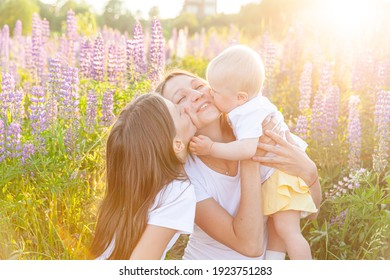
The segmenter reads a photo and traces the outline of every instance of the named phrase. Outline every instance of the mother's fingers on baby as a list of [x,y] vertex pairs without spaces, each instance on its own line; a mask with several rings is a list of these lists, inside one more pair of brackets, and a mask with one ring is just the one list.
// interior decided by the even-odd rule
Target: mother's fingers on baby
[[269,157],[254,156],[253,158],[252,156],[252,160],[260,163],[261,165],[271,167],[276,167],[279,163],[275,158]]
[[279,145],[282,146],[286,146],[291,145],[288,142],[279,135],[274,132],[268,130],[264,132],[266,133],[265,134],[273,140]]
[[279,155],[285,155],[284,151],[279,147],[274,145],[266,144],[260,142],[260,143],[257,144],[258,149],[273,153]]
[[274,141],[269,137],[263,134],[259,139],[259,142],[266,144],[270,144],[273,145],[277,142]]

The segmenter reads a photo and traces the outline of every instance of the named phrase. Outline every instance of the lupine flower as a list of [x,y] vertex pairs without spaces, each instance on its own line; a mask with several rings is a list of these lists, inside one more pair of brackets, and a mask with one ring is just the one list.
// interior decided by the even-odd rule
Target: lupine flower
[[7,115],[7,111],[10,109],[11,103],[11,94],[14,92],[15,88],[15,83],[14,78],[11,74],[7,73],[4,73],[2,79],[2,90],[0,93],[0,102],[1,106],[0,117],[3,119],[5,119]]
[[317,141],[324,141],[323,137],[326,132],[326,122],[323,121],[326,117],[326,93],[328,89],[331,85],[331,68],[330,63],[326,62],[322,64],[320,77],[320,81],[318,89],[313,101],[312,110],[312,116],[310,125],[312,138]]
[[4,161],[6,157],[5,137],[6,133],[5,128],[5,124],[1,118],[0,120],[0,163]]
[[358,106],[360,102],[359,96],[352,95],[349,100],[349,110],[348,125],[347,129],[348,133],[348,140],[350,148],[349,155],[349,160],[348,165],[351,170],[357,170],[360,166],[361,141],[361,126],[360,122]]
[[326,137],[326,140],[331,140],[335,138],[336,136],[335,130],[336,130],[338,122],[339,111],[340,97],[339,88],[336,86],[330,86],[327,91],[324,102],[324,113],[325,119],[322,121],[325,121],[325,128],[324,133]]
[[38,136],[40,136],[43,131],[44,131],[46,127],[47,119],[45,104],[45,92],[43,87],[37,86],[33,86],[30,99],[31,103],[30,108],[31,111],[30,116],[32,131],[32,133]]
[[115,44],[111,44],[108,49],[108,53],[107,70],[107,77],[109,82],[114,83],[117,81],[118,70],[117,55],[117,48]]
[[49,59],[49,69],[48,88],[47,93],[48,91],[47,113],[48,123],[53,124],[57,118],[58,110],[58,102],[60,102],[60,93],[62,76],[61,75],[61,63],[59,58],[57,57]]
[[149,72],[149,77],[152,83],[152,90],[158,84],[163,74],[165,66],[165,56],[164,47],[165,43],[160,22],[158,19],[154,18],[152,22],[152,37],[151,41],[149,55],[150,53],[149,63],[150,67]]
[[22,36],[22,22],[19,20],[17,20],[15,24],[13,35],[13,38],[18,38]]
[[36,79],[36,80],[40,81],[42,74],[43,63],[42,58],[42,44],[43,46],[42,39],[42,30],[41,21],[38,15],[34,13],[33,17],[32,28],[32,67],[33,75]]
[[17,122],[22,123],[22,120],[24,116],[24,107],[23,102],[24,94],[22,89],[19,89],[10,94],[11,116],[12,120]]
[[25,46],[22,36],[22,22],[19,20],[17,20],[14,27],[13,36],[14,41],[12,50],[13,54],[13,57],[16,62],[16,65],[22,68],[25,68],[25,51],[28,46]]
[[72,118],[74,119],[71,119],[69,126],[66,131],[64,139],[64,143],[67,151],[68,153],[72,153],[75,151],[76,145],[77,136],[77,132],[79,129],[79,122],[77,118]]
[[104,42],[102,37],[99,33],[96,39],[95,39],[92,58],[91,71],[91,76],[94,80],[99,81],[103,81],[104,77]]
[[[177,40],[176,49],[176,56],[180,58],[184,58],[187,54],[188,34],[188,30],[179,29]],[[220,40],[216,39],[215,33],[212,33],[209,38],[208,50],[205,52],[210,56],[206,58],[214,57],[215,56],[211,54],[216,51],[215,49],[218,41],[218,45],[220,45]]]
[[134,40],[127,40],[126,43],[126,53],[127,79],[130,84],[136,82],[136,78],[137,72],[136,74],[135,55],[135,45]]
[[33,144],[31,143],[27,143],[25,144],[24,144],[22,152],[22,159],[21,157],[22,164],[26,164],[26,162],[31,156],[35,154],[35,148]]
[[44,19],[42,20],[41,21],[41,28],[42,44],[44,45],[48,43],[50,35],[50,24],[48,20]]
[[141,24],[138,22],[136,22],[133,33],[134,53],[134,59],[137,75],[136,80],[138,81],[145,75],[147,68],[147,66],[145,58],[145,54],[144,37]]
[[336,225],[340,228],[344,225],[345,221],[348,211],[348,208],[347,210],[341,212],[339,216],[333,217],[331,218],[330,225],[338,224]]
[[104,93],[103,97],[102,106],[102,113],[101,124],[104,126],[110,126],[112,123],[114,117],[113,110],[113,98],[114,92],[111,90],[106,90]]
[[303,139],[307,139],[308,131],[308,121],[305,115],[300,115],[297,120],[297,122],[295,132],[297,135]]
[[263,95],[268,96],[272,95],[274,84],[275,69],[276,57],[276,49],[275,45],[271,42],[268,42],[265,47],[265,80],[263,92]]
[[330,199],[341,196],[345,194],[351,193],[354,189],[356,189],[360,187],[360,183],[366,174],[367,174],[366,169],[362,168],[356,171],[352,170],[348,176],[344,176],[342,180],[341,180],[336,184],[333,185],[329,190],[325,192],[325,198]]
[[66,20],[66,37],[67,37],[69,41],[75,41],[77,38],[77,22],[75,17],[75,13],[71,10],[70,9],[67,13]]
[[59,110],[61,117],[65,120],[69,120],[73,118],[78,118],[79,114],[78,103],[79,105],[78,86],[79,81],[78,78],[78,69],[76,68],[64,66],[62,70],[62,80],[60,92]]
[[380,173],[384,171],[388,164],[389,148],[390,132],[389,128],[390,120],[390,91],[386,91],[382,90],[378,94],[374,115],[375,117],[374,122],[376,127],[376,131],[377,145],[374,152],[373,157],[373,168],[376,172]]
[[74,66],[75,60],[75,46],[74,48],[75,41],[77,37],[77,24],[75,16],[75,13],[71,10],[70,9],[67,13],[66,22],[66,35],[68,43],[68,51],[67,56],[69,65]]
[[92,47],[91,42],[89,39],[85,39],[83,43],[81,45],[80,55],[79,62],[81,72],[81,76],[85,78],[90,78],[91,62]]
[[20,124],[16,122],[11,122],[7,129],[6,138],[6,154],[8,154],[8,157],[12,159],[13,158],[17,158],[21,156],[21,128]]
[[94,129],[96,123],[97,111],[97,99],[95,91],[91,90],[90,90],[87,96],[87,100],[86,117],[86,131],[90,133],[91,133],[95,130]]
[[1,37],[1,47],[0,52],[1,64],[3,72],[8,72],[9,62],[9,50],[10,46],[9,37],[10,37],[9,32],[9,28],[7,24],[6,23],[3,27]]
[[310,103],[312,92],[312,65],[311,63],[307,63],[304,65],[304,69],[301,75],[299,85],[300,94],[299,109],[302,112],[310,108]]

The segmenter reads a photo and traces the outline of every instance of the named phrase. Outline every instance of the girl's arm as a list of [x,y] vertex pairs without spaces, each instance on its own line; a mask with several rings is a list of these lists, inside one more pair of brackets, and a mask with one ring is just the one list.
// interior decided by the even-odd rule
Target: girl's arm
[[200,135],[192,138],[190,145],[190,150],[193,154],[198,155],[210,155],[214,157],[229,160],[240,160],[251,159],[255,155],[257,148],[258,138],[245,139],[241,140],[234,141],[227,143],[214,142],[207,136]]
[[130,257],[131,260],[160,260],[168,244],[174,235],[178,231],[173,229],[172,229],[148,224],[140,240],[133,251]]
[[196,208],[195,223],[211,237],[217,241],[238,252],[249,257],[257,257],[262,255],[264,250],[264,226],[263,205],[261,191],[259,164],[249,160],[245,160],[240,162],[241,174],[241,195],[240,202],[236,216],[232,216],[213,199],[211,198],[198,202]]

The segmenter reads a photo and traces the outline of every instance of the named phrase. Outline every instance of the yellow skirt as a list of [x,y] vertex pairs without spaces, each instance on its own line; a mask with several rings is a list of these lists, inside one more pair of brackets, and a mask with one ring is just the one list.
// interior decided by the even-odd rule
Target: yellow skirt
[[262,188],[264,211],[264,215],[270,215],[279,211],[292,210],[303,211],[301,217],[304,217],[311,213],[318,212],[310,193],[310,190],[306,183],[300,178],[295,176],[292,176],[278,170],[274,170],[276,171],[263,183]]

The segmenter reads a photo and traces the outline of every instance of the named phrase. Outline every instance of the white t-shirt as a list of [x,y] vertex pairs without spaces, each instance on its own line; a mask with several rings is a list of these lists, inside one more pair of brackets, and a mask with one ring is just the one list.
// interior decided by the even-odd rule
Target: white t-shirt
[[[260,137],[263,133],[262,128],[262,124],[266,117],[273,113],[276,117],[277,123],[281,123],[281,131],[285,132],[289,131],[289,127],[285,124],[283,116],[277,109],[275,105],[270,102],[269,99],[259,94],[259,95],[240,106],[237,107],[228,113],[228,118],[234,134],[237,140],[240,140]],[[262,183],[272,175],[275,169],[267,166],[260,166],[261,182]],[[296,143],[304,150],[307,148],[307,144],[302,139],[295,135],[291,134]],[[268,152],[265,156],[269,157],[276,156]]]
[[[198,157],[194,156],[193,159],[189,156],[186,165],[186,171],[195,190],[196,198],[197,202],[210,198],[212,198],[232,216],[236,216],[239,206],[241,193],[240,182],[240,176],[239,172],[235,177],[225,175],[214,171],[205,165]],[[201,260],[209,259],[218,260],[226,259],[237,260],[264,259],[264,255],[257,258],[249,258],[235,251],[213,239],[195,224],[193,234],[191,235],[184,254],[183,259],[188,260],[194,259]],[[266,248],[267,235],[265,235],[264,242],[264,248]],[[266,217],[265,220],[265,234],[267,233],[266,224]]]
[[[191,183],[188,180],[184,181],[174,180],[165,186],[157,195],[149,211],[148,220],[147,224],[154,225],[177,230],[177,232],[172,238],[163,254],[161,259],[164,259],[167,251],[171,248],[181,234],[190,234],[193,232],[195,212],[196,200],[194,189]],[[98,259],[107,259],[113,250],[115,242],[113,241],[102,255]]]

